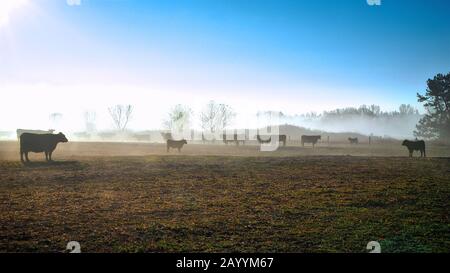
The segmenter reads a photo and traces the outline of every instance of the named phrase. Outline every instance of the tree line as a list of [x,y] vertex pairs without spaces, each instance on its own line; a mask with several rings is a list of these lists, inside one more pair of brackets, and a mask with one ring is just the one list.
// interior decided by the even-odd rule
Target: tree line
[[[422,103],[426,111],[426,114],[420,114],[416,108],[408,104],[403,104],[399,106],[398,110],[392,111],[382,111],[379,105],[362,105],[359,107],[350,107],[337,109],[330,111],[325,111],[319,114],[313,112],[299,115],[295,115],[303,118],[312,120],[319,119],[323,121],[334,122],[356,117],[365,117],[373,119],[396,119],[404,117],[420,117],[413,135],[419,138],[430,139],[438,139],[446,141],[450,141],[450,73],[446,74],[437,74],[434,78],[427,81],[427,87],[424,94],[417,93],[418,101]],[[218,103],[214,101],[209,101],[202,110],[198,116],[201,127],[205,132],[214,133],[220,132],[232,124],[236,114],[230,106],[222,103]],[[175,130],[180,132],[190,128],[195,118],[193,110],[189,107],[184,105],[178,104],[171,109],[162,123],[163,128],[167,130]],[[132,117],[133,109],[133,105],[116,105],[108,108],[110,116],[117,131],[125,131]],[[96,116],[95,112],[85,112],[84,116],[87,132],[91,132],[95,130],[95,126]],[[57,113],[52,113],[49,117],[52,122],[56,123],[61,120],[63,114]],[[263,111],[256,114],[258,117],[273,113],[272,111]],[[278,112],[279,118],[288,117],[281,112]]]

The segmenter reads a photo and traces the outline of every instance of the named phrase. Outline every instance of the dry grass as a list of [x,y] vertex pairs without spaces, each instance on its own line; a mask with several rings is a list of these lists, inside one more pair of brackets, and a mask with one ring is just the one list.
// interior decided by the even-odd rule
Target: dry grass
[[[450,166],[448,158],[411,159],[403,157],[390,157],[407,154],[405,150],[392,147],[350,147],[346,146],[324,147],[315,150],[297,147],[287,147],[275,153],[259,153],[256,147],[235,147],[188,145],[180,156],[175,152],[166,156],[163,145],[74,143],[60,146],[54,157],[58,161],[50,165],[42,161],[42,155],[33,158],[35,162],[26,167],[17,161],[17,143],[2,142],[0,146],[0,213],[0,251],[37,252],[58,252],[63,250],[68,241],[75,240],[81,243],[83,252],[176,252],[181,251],[216,252],[364,252],[367,241],[376,240],[380,242],[384,252],[450,252],[450,246]],[[430,147],[429,156],[446,156],[448,148]],[[353,154],[362,156],[342,156],[346,154]]]

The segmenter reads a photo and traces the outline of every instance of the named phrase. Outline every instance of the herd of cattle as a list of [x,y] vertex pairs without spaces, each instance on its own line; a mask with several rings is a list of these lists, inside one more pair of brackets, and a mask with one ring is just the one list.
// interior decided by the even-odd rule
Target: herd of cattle
[[[17,129],[17,134],[20,144],[20,158],[22,162],[29,162],[28,154],[29,152],[40,153],[44,153],[47,161],[52,161],[52,153],[56,148],[58,143],[64,143],[69,141],[63,133],[54,134],[54,130],[31,130]],[[415,150],[421,152],[421,157],[426,157],[425,147],[425,143],[423,140],[417,141],[412,141],[406,140],[401,144],[408,149],[410,158]],[[167,138],[166,142],[167,146],[167,153],[172,149],[177,149],[179,153],[185,144],[187,144],[187,139],[177,140],[172,139],[171,135],[164,135],[163,137]],[[321,139],[321,135],[301,135],[301,143],[303,147],[306,144],[312,144],[313,148]],[[228,145],[230,143],[241,144],[239,143],[245,144],[245,140],[240,139],[236,133],[232,137],[223,135],[223,142]],[[258,133],[256,137],[259,144],[269,143],[272,141],[271,137],[263,139]],[[285,146],[286,146],[287,140],[287,135],[279,135],[277,140]],[[353,138],[349,137],[348,140],[350,144],[359,144],[358,138]],[[204,139],[203,134],[202,137]]]
[[[314,147],[321,138],[321,136],[319,135],[302,135],[301,138],[301,143],[304,148],[305,143],[306,144],[311,143],[313,147]],[[231,137],[224,134],[223,137],[223,141],[225,144],[234,143],[238,146],[242,143],[244,146],[245,142],[245,138],[239,138],[237,134],[235,134]],[[257,134],[256,138],[259,144],[264,144],[271,143],[273,138],[269,137],[265,139],[261,138],[261,135]],[[286,146],[287,142],[287,136],[285,135],[278,135],[278,140],[280,144],[281,142],[283,146]],[[203,141],[205,141],[203,136],[202,135]]]

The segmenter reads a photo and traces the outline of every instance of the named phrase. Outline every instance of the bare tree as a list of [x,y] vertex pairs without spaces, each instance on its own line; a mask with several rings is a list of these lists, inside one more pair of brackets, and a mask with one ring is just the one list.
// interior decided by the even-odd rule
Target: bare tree
[[205,107],[205,109],[201,112],[200,116],[201,126],[204,130],[214,133],[216,130],[216,125],[215,123],[217,115],[218,115],[217,110],[216,103],[215,105],[214,101],[210,101]]
[[215,133],[220,131],[224,129],[231,124],[232,121],[235,116],[235,114],[230,106],[223,104],[218,104],[213,101],[210,101],[200,115],[201,125],[203,129],[211,133]]
[[234,112],[230,106],[223,104],[219,104],[218,107],[219,112],[218,110],[219,115],[217,116],[218,120],[218,130],[222,130],[228,127],[232,122],[236,114]]
[[191,117],[193,113],[193,112],[189,107],[178,104],[170,110],[167,119],[163,121],[163,125],[165,129],[172,130],[176,130],[177,132],[181,132],[189,128],[191,124]]
[[87,133],[88,132],[94,132],[96,129],[96,112],[90,111],[86,111],[84,114],[85,128]]
[[50,122],[51,120],[52,125],[54,128],[58,127],[59,124],[63,116],[61,113],[60,113],[54,112],[56,113],[51,113],[49,116]]
[[131,105],[116,105],[112,107],[109,107],[108,109],[111,117],[117,130],[121,131],[125,131],[126,127],[131,119],[131,117],[133,110],[133,106]]

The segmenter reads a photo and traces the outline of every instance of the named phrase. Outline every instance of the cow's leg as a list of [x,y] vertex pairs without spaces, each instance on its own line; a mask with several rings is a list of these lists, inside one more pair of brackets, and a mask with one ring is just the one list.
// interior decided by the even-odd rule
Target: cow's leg
[[426,151],[427,150],[423,149],[423,156],[425,159],[426,155]]
[[48,153],[49,157],[49,160],[51,163],[52,159],[52,152],[50,152]]
[[24,153],[21,149],[20,152],[20,158],[21,162],[24,162],[23,153]]
[[413,151],[411,149],[409,152],[409,157],[413,157]]
[[45,154],[46,161],[48,161],[48,152],[46,151],[44,152]]
[[25,152],[25,157],[27,162],[31,162],[30,161],[28,157],[28,152]]
[[421,157],[426,157],[425,151],[423,148],[421,151],[420,149],[421,155]]

